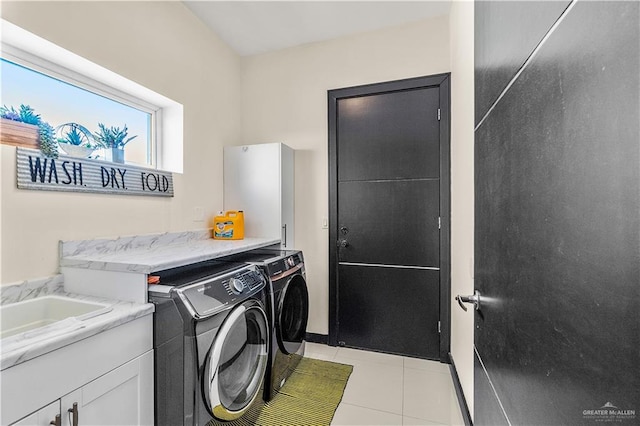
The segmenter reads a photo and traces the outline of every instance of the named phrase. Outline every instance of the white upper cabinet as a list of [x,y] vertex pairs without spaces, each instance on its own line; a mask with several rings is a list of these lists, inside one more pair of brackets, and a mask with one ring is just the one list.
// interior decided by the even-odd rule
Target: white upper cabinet
[[284,248],[293,248],[294,242],[294,150],[281,143],[264,144],[224,147],[224,210],[240,210],[244,211],[245,237],[265,237],[280,238]]

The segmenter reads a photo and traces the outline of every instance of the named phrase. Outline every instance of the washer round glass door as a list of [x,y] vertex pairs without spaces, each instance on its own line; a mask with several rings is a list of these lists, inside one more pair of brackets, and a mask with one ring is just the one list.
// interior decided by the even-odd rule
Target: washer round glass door
[[205,369],[205,387],[204,391],[209,410],[213,416],[221,420],[234,420],[242,416],[248,409],[259,393],[264,379],[267,364],[268,336],[267,318],[263,308],[258,301],[247,301],[235,307],[224,321],[209,352]]
[[303,276],[299,274],[294,274],[283,289],[279,299],[278,312],[278,322],[276,332],[280,349],[286,354],[292,354],[297,352],[305,338],[309,306],[307,285]]

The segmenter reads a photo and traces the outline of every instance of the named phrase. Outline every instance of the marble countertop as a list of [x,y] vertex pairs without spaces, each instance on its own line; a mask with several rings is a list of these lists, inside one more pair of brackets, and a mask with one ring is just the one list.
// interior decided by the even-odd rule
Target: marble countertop
[[150,315],[154,312],[154,305],[150,303],[143,304],[131,302],[114,301],[109,299],[56,292],[56,296],[67,296],[75,299],[106,304],[111,307],[111,311],[80,321],[76,321],[70,328],[55,328],[50,332],[30,336],[26,333],[14,337],[12,344],[2,344],[0,352],[0,371],[89,337],[142,317]]
[[[280,239],[266,238],[246,238],[242,240],[215,240],[210,237],[210,230],[197,231],[78,241],[60,241],[60,266],[122,272],[149,273],[194,263],[280,243]],[[68,296],[78,300],[90,301],[109,305],[112,310],[84,320],[76,319],[60,321],[43,333],[25,333],[0,340],[0,370],[6,369],[78,341],[153,313],[154,305],[150,303],[126,302],[92,296],[64,293],[63,275],[21,282],[3,286],[1,304],[6,305],[48,295]]]
[[246,238],[242,240],[215,240],[210,237],[210,230],[175,233],[171,233],[115,238],[117,239],[101,239],[78,241],[60,241],[60,266],[69,267],[124,272],[149,273],[190,264],[280,243],[280,239],[266,238]]

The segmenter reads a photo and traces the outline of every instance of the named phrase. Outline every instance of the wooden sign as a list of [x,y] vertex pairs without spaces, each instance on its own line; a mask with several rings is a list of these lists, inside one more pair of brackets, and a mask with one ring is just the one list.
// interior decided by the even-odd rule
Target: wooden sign
[[57,159],[45,157],[39,150],[17,147],[17,185],[19,189],[55,191],[119,194],[174,197],[172,173],[132,165],[60,155]]

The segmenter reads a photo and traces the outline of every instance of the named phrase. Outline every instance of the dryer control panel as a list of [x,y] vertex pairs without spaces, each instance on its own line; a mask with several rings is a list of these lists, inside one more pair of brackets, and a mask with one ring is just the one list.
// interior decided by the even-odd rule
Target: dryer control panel
[[277,279],[284,274],[285,275],[289,271],[295,268],[303,262],[302,252],[282,252],[283,256],[275,260],[271,261],[267,263],[267,268],[270,276],[272,280]]

